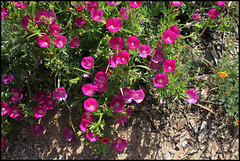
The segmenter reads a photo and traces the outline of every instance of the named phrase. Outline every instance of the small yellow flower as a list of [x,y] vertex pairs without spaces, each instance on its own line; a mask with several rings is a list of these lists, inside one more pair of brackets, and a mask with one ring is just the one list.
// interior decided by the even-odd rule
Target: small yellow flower
[[236,125],[239,125],[239,120],[237,120]]
[[177,10],[179,9],[174,9],[175,12],[179,11]]
[[225,70],[224,72],[218,72],[219,76],[222,77],[227,77],[229,75],[225,74]]

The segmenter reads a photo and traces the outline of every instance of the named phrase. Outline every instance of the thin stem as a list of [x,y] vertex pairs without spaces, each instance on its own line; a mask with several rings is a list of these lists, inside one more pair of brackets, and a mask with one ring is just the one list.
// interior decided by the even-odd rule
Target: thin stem
[[75,132],[73,133],[76,133],[75,128],[73,125],[71,115],[71,109],[68,105],[66,101],[64,100],[65,103],[69,110],[69,117],[73,131]]

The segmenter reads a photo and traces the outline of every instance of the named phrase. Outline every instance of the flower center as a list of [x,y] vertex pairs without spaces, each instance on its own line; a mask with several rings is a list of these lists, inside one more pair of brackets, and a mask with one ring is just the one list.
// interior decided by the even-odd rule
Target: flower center
[[120,105],[117,101],[117,103],[115,103],[115,106],[118,107]]
[[158,83],[161,84],[163,83],[162,79],[159,79]]
[[63,42],[61,41],[59,41],[59,45],[62,46],[63,44]]
[[88,90],[88,94],[92,94],[94,92],[90,90],[89,92]]
[[138,98],[139,96],[140,95],[136,94],[135,93],[134,98]]
[[90,110],[94,110],[94,106],[92,104],[89,108]]
[[170,37],[167,37],[166,39],[167,41],[171,41]]
[[39,110],[39,114],[43,114],[43,110]]
[[46,42],[44,42],[44,46],[47,46],[49,44]]
[[103,78],[102,76],[100,79],[101,82],[104,82],[105,80],[104,76]]
[[13,110],[13,113],[16,114],[19,112],[17,110]]
[[78,42],[74,42],[74,45],[77,46],[78,44]]

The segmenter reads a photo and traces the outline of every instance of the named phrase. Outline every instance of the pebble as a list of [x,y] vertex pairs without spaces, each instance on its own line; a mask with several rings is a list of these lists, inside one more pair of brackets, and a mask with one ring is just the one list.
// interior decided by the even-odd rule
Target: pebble
[[165,159],[167,160],[171,160],[170,153],[168,151],[164,156]]
[[187,147],[188,143],[186,140],[181,143],[183,144],[181,144],[184,149]]

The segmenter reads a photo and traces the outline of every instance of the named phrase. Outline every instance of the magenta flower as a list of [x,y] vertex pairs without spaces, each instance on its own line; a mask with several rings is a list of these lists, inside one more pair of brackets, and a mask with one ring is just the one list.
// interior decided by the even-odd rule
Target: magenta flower
[[153,83],[155,87],[164,88],[168,83],[168,79],[167,74],[163,73],[160,73],[156,75],[153,79]]
[[[43,10],[39,10],[37,14],[36,12],[36,17],[35,22],[38,23],[43,23],[41,22],[47,23],[48,13],[48,12]],[[44,17],[44,21],[43,22],[42,15]]]
[[48,97],[44,99],[44,108],[46,108],[48,110],[54,109],[53,108],[55,105],[55,100],[51,98]]
[[14,79],[14,77],[10,74],[8,75],[3,75],[2,79],[2,83],[3,82],[6,84],[10,84]]
[[121,1],[107,1],[107,4],[112,5],[119,5]]
[[104,144],[108,143],[109,139],[107,137],[103,137],[102,140],[103,144]]
[[194,20],[200,21],[201,19],[201,14],[193,14],[192,17]]
[[50,11],[48,15],[48,19],[49,23],[47,24],[53,24],[54,21],[56,16],[55,12],[51,11]]
[[184,2],[182,1],[171,1],[171,4],[174,6],[179,6]]
[[29,18],[32,22],[33,20],[33,18],[27,15],[24,16],[24,18],[23,16],[21,21],[22,25],[20,27],[27,29],[28,24],[29,22]]
[[21,100],[23,96],[24,95],[20,93],[22,92],[17,88],[13,88],[12,90],[11,88],[11,93],[13,93],[11,96],[11,102],[16,103],[16,102]]
[[85,96],[86,95],[91,97],[94,93],[96,91],[96,87],[90,83],[87,83],[82,86],[82,90]]
[[155,63],[155,62],[151,60],[150,63],[151,70],[153,70],[155,72],[159,70],[160,68],[161,66],[162,68],[162,61],[160,61],[157,63]]
[[81,119],[86,119],[90,121],[91,122],[95,121],[94,120],[94,116],[89,112],[85,112],[81,115]]
[[98,5],[98,1],[88,1],[87,4],[87,10],[85,7],[85,5],[83,5],[86,10],[89,12],[94,8],[96,8]]
[[227,2],[225,1],[217,1],[216,3],[221,6]]
[[89,56],[85,57],[81,60],[81,66],[86,69],[91,69],[94,65],[94,61],[93,57]]
[[33,135],[36,131],[36,135],[39,136],[43,134],[44,128],[41,124],[34,124],[32,127],[32,131],[31,131]]
[[5,102],[1,102],[1,116],[6,115],[4,114],[8,114],[9,109],[9,105]]
[[83,11],[83,7],[82,6],[78,6],[77,8],[79,13],[81,13]]
[[48,11],[40,10],[39,10],[37,14],[36,12],[36,17],[35,22],[38,23],[43,23],[41,22],[48,24],[46,23],[51,24],[54,22],[56,15],[53,11],[50,11],[48,14]]
[[111,100],[110,105],[110,107],[114,107],[113,111],[114,109],[114,113],[115,112],[119,113],[123,111],[124,107],[124,103],[123,100],[115,97]]
[[171,30],[176,34],[176,37],[179,37],[180,35],[180,29],[174,25],[175,26],[171,26],[170,29]]
[[91,124],[89,120],[87,119],[82,119],[82,120],[79,126],[81,131],[84,132],[86,132],[86,129],[89,129]]
[[175,69],[176,68],[176,64],[175,60],[171,59],[166,59],[163,64],[163,67],[164,71],[169,72],[167,73],[172,73]]
[[101,71],[100,71],[96,73],[95,78],[94,78],[97,83],[106,83],[106,82],[109,78],[106,73],[105,73]]
[[[127,108],[126,112],[125,110],[126,114],[127,115],[132,115],[132,108],[128,107],[130,108]],[[144,95],[145,95],[145,94],[144,93]]]
[[14,2],[16,6],[17,7],[22,9],[26,7],[27,7],[27,3],[23,2],[15,1]]
[[120,151],[120,152],[124,151],[124,150],[127,146],[128,144],[126,140],[119,137],[114,141],[114,149]]
[[45,35],[41,37],[38,41],[39,46],[42,47],[48,47],[50,44],[50,38],[46,35]]
[[119,51],[118,56],[117,54],[116,58],[119,63],[119,64],[123,65],[127,64],[130,58],[130,54],[126,51],[122,50],[123,51]]
[[101,92],[105,92],[103,91],[107,90],[108,85],[107,82],[103,83],[97,83],[95,80],[94,85],[96,87],[96,91]]
[[97,101],[95,100],[97,99],[92,98],[88,98],[88,99],[84,101],[84,109],[88,111],[89,112],[93,112],[97,110],[99,106]]
[[142,1],[129,1],[129,5],[134,8],[138,8],[142,3]]
[[171,44],[172,43],[176,40],[177,36],[172,30],[165,30],[167,31],[163,32],[162,37],[163,41],[167,44]]
[[115,123],[125,123],[127,120],[127,116],[123,116],[121,117],[117,117],[117,119],[115,119]]
[[11,118],[16,118],[19,114],[20,112],[18,107],[16,106],[12,106],[10,109],[9,107],[8,114]]
[[120,37],[113,37],[115,38],[111,38],[111,40],[109,42],[110,46],[114,49],[117,50],[121,50],[124,46],[124,40]]
[[5,18],[11,13],[9,12],[7,7],[3,8],[1,8],[1,21],[5,20],[3,19]]
[[103,14],[102,9],[98,8],[100,9],[93,8],[91,11],[91,18],[98,22],[100,22],[105,18],[101,16],[103,16]]
[[120,13],[122,17],[124,20],[128,20],[128,17],[127,12],[126,12],[124,7],[120,9]]
[[34,99],[37,103],[38,101],[38,105],[39,104],[44,101],[44,100],[46,97],[45,93],[44,93],[40,91],[41,92],[37,92],[34,97]]
[[135,91],[133,88],[132,92],[133,90],[133,100],[137,103],[141,103],[143,100],[145,96],[145,92],[144,94],[143,90],[139,90]]
[[216,9],[210,9],[208,13],[209,18],[212,19],[217,19],[220,14],[220,12]]
[[159,50],[155,50],[152,59],[151,57],[151,61],[153,61],[155,63],[161,62],[162,63],[165,58],[162,51]]
[[20,121],[23,120],[25,115],[21,112],[19,112],[19,114],[15,119],[16,121]]
[[71,40],[69,44],[68,44],[70,48],[78,48],[80,44],[80,42],[78,38],[76,37],[72,38],[71,39]]
[[63,131],[63,137],[67,139],[69,141],[71,141],[73,137],[73,131],[67,128],[66,127]]
[[140,42],[138,38],[135,36],[130,36],[129,38],[128,36],[126,43],[127,41],[127,45],[128,45],[130,49],[135,49],[139,47],[140,46]]
[[58,88],[57,87],[53,93],[53,97],[54,97],[59,101],[65,100],[67,98],[67,94],[64,88],[62,87]]
[[116,17],[114,18],[109,18],[106,22],[106,26],[108,30],[112,32],[116,32],[121,29],[123,23],[122,20]]
[[60,48],[64,46],[66,44],[66,40],[65,36],[60,35],[58,34],[55,39],[54,41],[56,46]]
[[4,148],[6,143],[6,141],[1,135],[1,147]]
[[54,23],[48,26],[48,27],[50,31],[53,36],[58,35],[60,32],[60,25],[58,25]]
[[123,88],[121,93],[121,90],[119,91],[118,96],[121,100],[122,99],[127,103],[131,103],[133,98],[134,93],[131,89],[127,88]]
[[108,64],[110,64],[110,66],[108,67],[116,68],[119,64],[118,60],[117,62],[117,57],[115,53],[112,58],[111,56],[108,60]]
[[85,22],[81,16],[80,18],[76,18],[75,21],[75,25],[79,27],[79,28],[83,27],[84,24],[85,26],[86,22],[86,20]]
[[141,45],[140,45],[138,49],[139,51],[139,55],[144,58],[148,58],[146,57],[152,53],[151,46],[147,44],[143,44]]
[[39,118],[43,118],[41,117],[45,116],[46,110],[47,109],[42,106],[37,106],[36,108],[35,106],[34,113],[34,117],[38,119]]
[[98,140],[99,138],[99,134],[95,135],[93,132],[89,131],[86,133],[86,135],[87,139],[91,142],[94,142]]
[[186,92],[190,97],[191,98],[186,98],[186,101],[189,103],[196,103],[198,99],[198,95],[197,91],[192,88],[186,91],[188,92]]

